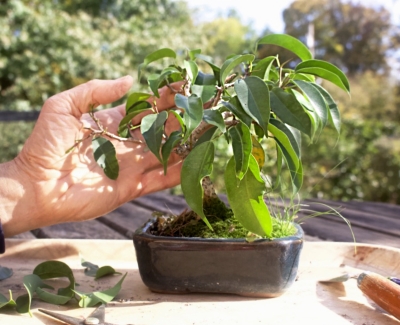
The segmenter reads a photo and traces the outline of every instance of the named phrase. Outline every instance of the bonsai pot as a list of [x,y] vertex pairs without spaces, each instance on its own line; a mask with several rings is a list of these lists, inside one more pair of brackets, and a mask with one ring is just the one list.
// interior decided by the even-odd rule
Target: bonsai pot
[[271,240],[267,239],[259,239],[249,243],[244,239],[216,239],[168,237],[153,235],[149,232],[156,219],[151,219],[134,233],[133,239],[140,275],[144,283],[151,291],[166,293],[225,293],[256,297],[276,297],[282,294],[292,285],[296,278],[301,250],[302,250],[304,233],[299,225],[295,224],[297,231],[293,236]]

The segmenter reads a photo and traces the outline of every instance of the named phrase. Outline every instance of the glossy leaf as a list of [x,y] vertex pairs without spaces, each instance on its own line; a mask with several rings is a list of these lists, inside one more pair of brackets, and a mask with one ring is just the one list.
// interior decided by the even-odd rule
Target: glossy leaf
[[129,135],[129,125],[132,119],[136,116],[144,112],[149,111],[151,110],[152,106],[149,102],[145,101],[139,101],[133,104],[132,104],[130,108],[127,112],[125,116],[121,120],[119,124],[118,130],[118,134],[122,137],[128,137]]
[[255,56],[251,54],[247,54],[243,55],[240,55],[234,56],[224,62],[221,68],[220,75],[220,81],[222,85],[224,84],[226,79],[234,68],[238,65],[242,63],[246,63],[251,62],[254,60]]
[[226,129],[225,122],[222,115],[218,110],[208,109],[206,110],[204,110],[203,120],[207,122],[208,124],[213,125],[218,127],[222,133],[226,132]]
[[201,122],[203,117],[203,103],[199,97],[193,95],[189,97],[184,96],[180,94],[175,94],[175,102],[176,106],[185,110],[183,117],[186,129],[185,128],[185,133],[183,141],[184,143]]
[[199,85],[205,85],[212,86],[215,88],[216,83],[216,79],[214,75],[212,74],[208,74],[201,72],[203,71],[198,71],[198,74],[196,79],[195,80],[194,84]]
[[168,117],[168,114],[165,110],[157,114],[151,114],[146,116],[142,119],[141,126],[141,132],[150,151],[155,155],[158,160],[162,163],[162,159],[160,153],[162,139],[164,132],[164,125]]
[[102,137],[96,137],[98,138],[93,138],[92,143],[94,158],[100,167],[103,169],[106,176],[113,180],[118,179],[119,170],[119,166],[114,145],[108,140]]
[[300,92],[294,89],[290,89],[290,92],[295,96],[297,101],[305,108],[305,112],[307,113],[310,118],[311,123],[312,127],[312,136],[311,138],[312,140],[316,132],[321,126],[322,124],[320,119],[318,115],[315,111],[313,107],[306,97]]
[[16,302],[13,299],[12,295],[12,291],[10,290],[9,289],[9,294],[10,298],[9,299],[5,297],[5,296],[0,293],[0,308],[7,306],[12,306],[12,307],[16,306]]
[[282,88],[273,88],[270,95],[271,108],[275,114],[279,117],[281,121],[292,126],[296,128],[311,138],[313,133],[311,121],[309,116],[293,94],[285,92]]
[[151,94],[139,92],[134,92],[128,96],[126,103],[126,112],[128,112],[132,106],[136,104],[138,102],[146,101],[148,99],[153,95]]
[[259,44],[263,44],[276,45],[282,47],[290,51],[295,54],[303,61],[312,59],[312,55],[308,48],[302,42],[295,38],[289,35],[283,34],[272,34],[266,36],[262,38],[257,42],[257,47]]
[[265,134],[267,134],[269,118],[270,118],[270,98],[268,86],[264,82],[263,80],[257,77],[249,77],[244,79],[240,79],[235,82],[234,87],[238,98],[245,112],[253,118],[261,127],[264,131]]
[[194,83],[196,79],[199,72],[199,69],[197,65],[194,61],[189,61],[185,60],[184,63],[184,68],[186,69],[188,76],[192,83]]
[[126,272],[125,275],[117,282],[115,286],[109,289],[102,291],[98,291],[90,293],[85,293],[77,291],[74,292],[80,297],[79,303],[79,306],[84,308],[91,307],[92,307],[98,304],[106,304],[114,299],[121,289],[122,284],[127,274]]
[[196,50],[192,50],[188,51],[188,55],[190,59],[190,60],[194,60],[196,59],[196,55],[200,54],[201,53],[201,49],[194,49]]
[[307,60],[309,61],[304,61],[297,65],[295,69],[296,73],[306,73],[315,75],[331,82],[348,93],[350,92],[350,85],[348,80],[345,74],[338,68],[334,65],[328,62],[320,60]]
[[265,152],[262,146],[255,136],[253,135],[251,136],[252,144],[252,149],[251,154],[256,160],[261,170],[265,163]]
[[81,264],[84,268],[85,267],[84,273],[88,276],[95,277],[96,280],[100,278],[108,275],[121,274],[120,272],[115,271],[115,269],[110,266],[105,266],[99,267],[99,266],[88,261],[85,261],[82,257],[81,259]]
[[0,266],[0,281],[3,280],[4,280],[12,276],[13,274],[13,270],[10,268]]
[[171,154],[171,153],[175,147],[182,139],[182,132],[180,131],[175,131],[170,134],[170,135],[162,147],[161,152],[164,169],[164,174],[168,174],[167,173],[168,160]]
[[183,118],[180,111],[178,110],[170,110],[169,113],[172,113],[177,120],[180,125],[182,132],[185,132],[186,128]]
[[201,135],[198,140],[195,144],[195,147],[203,143],[208,141],[212,141],[218,129],[218,128],[214,126],[210,128]]
[[96,280],[101,278],[105,276],[114,275],[120,275],[121,273],[116,271],[113,267],[107,265],[99,268],[96,273],[95,278]]
[[321,94],[311,83],[300,80],[294,80],[294,83],[300,88],[311,104],[314,110],[318,115],[321,121],[322,125],[322,127],[325,127],[328,121],[328,109],[324,99]]
[[138,79],[140,80],[141,72],[141,71],[151,63],[161,59],[167,58],[171,58],[175,59],[176,57],[176,53],[172,50],[168,48],[162,48],[146,56],[142,64],[140,64],[138,69],[139,75]]
[[237,96],[234,96],[230,98],[229,102],[224,101],[220,103],[225,107],[237,117],[238,119],[249,127],[251,126],[252,121],[252,117],[246,113],[241,104]]
[[236,177],[240,180],[242,180],[247,171],[249,163],[250,156],[252,151],[252,141],[250,131],[248,127],[244,123],[240,123],[229,129],[229,133],[231,137],[232,141],[232,146],[235,162]]
[[297,157],[300,158],[300,150],[299,141],[292,132],[285,124],[280,121],[276,119],[271,118],[269,122],[282,132],[284,133],[290,142],[290,144],[296,154]]
[[[271,79],[270,76],[272,66],[273,68],[273,64],[276,60],[276,56],[269,56],[257,62],[257,63],[253,68],[252,72],[251,73],[252,76],[256,76],[262,79]],[[278,77],[278,75],[275,76]]]
[[181,173],[181,188],[187,203],[192,210],[200,216],[207,225],[211,228],[211,226],[208,222],[203,210],[203,189],[201,184],[202,178],[211,175],[214,158],[214,146],[213,142],[209,141],[194,147],[194,148],[183,162]]
[[250,155],[248,170],[240,182],[237,181],[236,174],[235,159],[232,157],[227,164],[224,177],[228,201],[236,219],[247,229],[251,232],[261,236],[265,236],[270,237],[272,230],[272,220],[268,209],[263,198],[263,194],[265,190],[265,184],[260,175],[258,164],[254,157]]
[[215,96],[216,90],[216,89],[214,85],[197,85],[195,84],[191,86],[192,94],[198,96],[196,97],[200,97],[203,103],[205,103],[209,101]]
[[148,83],[150,88],[156,97],[160,97],[159,92],[159,88],[161,88],[166,82],[167,78],[169,78],[175,75],[176,76],[180,76],[181,73],[179,71],[171,70],[167,70],[159,74],[153,74],[148,77]]
[[201,54],[197,54],[196,57],[197,58],[202,60],[208,64],[211,68],[213,70],[213,74],[214,74],[216,80],[220,80],[220,71],[221,69],[213,63],[212,58],[208,56]]
[[329,93],[324,88],[319,85],[315,83],[311,84],[317,88],[323,97],[329,109],[329,121],[339,134],[340,134],[341,124],[340,112],[336,103]]

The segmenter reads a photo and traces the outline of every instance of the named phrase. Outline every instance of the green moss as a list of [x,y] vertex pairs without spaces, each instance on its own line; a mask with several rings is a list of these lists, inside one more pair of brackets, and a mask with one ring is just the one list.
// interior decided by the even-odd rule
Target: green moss
[[[211,202],[205,203],[204,208],[205,214],[209,222],[212,225],[213,231],[192,211],[187,211],[176,217],[158,217],[158,221],[152,232],[153,234],[166,236],[183,237],[219,238],[260,238],[259,236],[249,233],[239,222],[234,216],[231,209],[227,208],[225,204],[218,199],[213,199]],[[296,229],[291,222],[284,219],[273,218],[273,227],[272,238],[279,238],[289,236],[296,233]]]

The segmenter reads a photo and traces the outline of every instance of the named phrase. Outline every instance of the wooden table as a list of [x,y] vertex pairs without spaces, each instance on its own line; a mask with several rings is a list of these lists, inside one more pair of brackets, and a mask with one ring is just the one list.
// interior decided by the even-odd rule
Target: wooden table
[[[342,214],[351,220],[358,244],[356,256],[350,231],[344,222],[332,216],[328,216],[307,221],[302,225],[307,235],[300,264],[299,276],[293,287],[281,297],[272,299],[258,299],[227,295],[192,294],[188,295],[166,295],[153,293],[146,288],[140,278],[131,238],[134,231],[152,216],[153,210],[180,213],[186,206],[181,196],[172,196],[164,191],[133,200],[99,219],[78,223],[70,223],[37,229],[6,240],[7,250],[5,255],[0,257],[0,265],[12,267],[14,271],[13,277],[0,282],[0,292],[7,297],[9,288],[15,297],[26,292],[21,283],[23,276],[30,273],[37,264],[46,260],[55,259],[66,262],[73,270],[81,291],[103,290],[114,285],[120,278],[114,277],[96,281],[84,275],[79,256],[99,265],[110,265],[119,271],[128,273],[121,291],[114,301],[108,304],[106,320],[118,324],[152,325],[163,324],[219,324],[292,324],[296,322],[319,325],[339,325],[343,324],[370,325],[385,325],[400,324],[398,320],[387,314],[362,294],[358,289],[354,279],[344,283],[320,284],[317,279],[335,276],[338,270],[357,274],[366,269],[384,275],[400,276],[399,207],[385,204],[352,202],[343,203],[312,200],[304,201],[313,209],[326,209],[321,203],[342,208]],[[0,324],[15,325],[60,324],[37,312],[39,307],[78,317],[89,315],[93,308],[79,309],[74,301],[64,306],[54,306],[34,299],[32,308],[34,317],[18,314],[12,309],[0,311]]]
[[[187,208],[182,196],[173,196],[165,192],[159,192],[139,198],[122,206],[106,215],[94,220],[83,222],[61,224],[35,230],[16,236],[20,238],[58,238],[81,239],[131,239],[133,232],[152,216],[153,211],[171,212],[177,214]],[[328,211],[326,204],[337,209],[351,222],[357,243],[365,243],[391,246],[400,248],[400,206],[381,203],[349,201],[351,202],[343,202],[316,200],[306,200],[302,202],[305,208],[317,211]],[[345,222],[336,216],[331,215],[307,220],[302,225],[308,240],[317,240],[347,242],[353,242],[352,234]],[[304,216],[305,212],[299,215]]]

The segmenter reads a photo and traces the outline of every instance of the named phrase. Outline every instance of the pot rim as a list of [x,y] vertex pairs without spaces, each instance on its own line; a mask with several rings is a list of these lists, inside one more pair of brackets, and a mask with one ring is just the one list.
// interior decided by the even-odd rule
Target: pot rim
[[262,238],[260,239],[256,239],[252,242],[248,242],[245,238],[213,238],[191,237],[180,237],[160,236],[149,233],[151,227],[157,219],[155,218],[151,218],[141,227],[134,232],[133,239],[140,237],[149,239],[153,239],[174,241],[193,242],[215,242],[244,243],[250,243],[248,244],[271,242],[291,241],[296,240],[303,240],[304,236],[304,232],[299,223],[293,222],[293,225],[296,227],[297,231],[294,235],[280,238],[266,239]]

